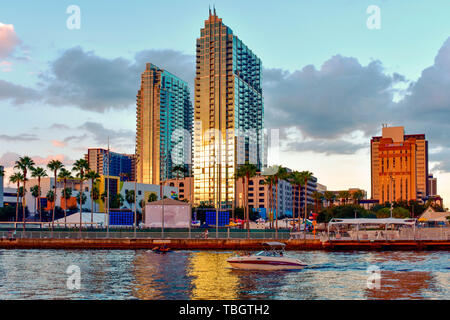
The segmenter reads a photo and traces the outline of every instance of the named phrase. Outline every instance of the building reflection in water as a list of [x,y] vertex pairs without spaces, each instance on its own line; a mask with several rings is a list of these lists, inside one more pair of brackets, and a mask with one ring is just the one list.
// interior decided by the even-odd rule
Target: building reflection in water
[[[432,272],[426,270],[426,266],[421,263],[430,260],[430,253],[426,252],[395,252],[387,254],[384,252],[375,252],[370,256],[371,264],[382,266],[381,272],[380,287],[372,289],[365,289],[365,296],[369,299],[381,299],[385,300],[400,299],[422,299],[426,296],[425,292],[436,291],[436,279]],[[382,270],[386,268],[390,268],[395,265],[397,270]],[[402,264],[405,264],[404,270]]]
[[134,283],[132,283],[132,288],[133,296],[139,299],[151,300],[152,299],[188,299],[188,289],[186,284],[190,282],[190,278],[186,274],[186,269],[189,253],[185,252],[178,252],[175,254],[160,254],[149,251],[138,251],[133,262]]
[[229,265],[226,261],[226,259],[232,256],[232,253],[224,252],[214,252],[202,251],[200,252],[191,252],[189,258],[187,269],[187,273],[191,278],[191,292],[190,299],[216,299],[220,300],[231,299],[238,299],[239,281],[238,275],[231,270]]

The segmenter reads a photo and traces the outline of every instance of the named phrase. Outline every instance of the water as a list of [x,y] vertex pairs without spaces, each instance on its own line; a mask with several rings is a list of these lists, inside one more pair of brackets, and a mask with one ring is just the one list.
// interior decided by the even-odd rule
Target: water
[[[288,254],[305,262],[310,266],[300,271],[269,271],[260,272],[231,270],[225,260],[236,253],[229,251],[176,251],[163,255],[143,250],[130,251],[109,250],[0,250],[0,299],[202,299],[448,299],[450,295],[450,267],[449,262],[450,252],[443,251],[437,252],[333,252],[317,251],[288,252]],[[81,290],[68,290],[67,285],[68,275],[65,271],[69,265],[78,265],[81,271]],[[367,269],[371,264],[379,267],[381,271],[380,287],[376,289],[367,289]]]

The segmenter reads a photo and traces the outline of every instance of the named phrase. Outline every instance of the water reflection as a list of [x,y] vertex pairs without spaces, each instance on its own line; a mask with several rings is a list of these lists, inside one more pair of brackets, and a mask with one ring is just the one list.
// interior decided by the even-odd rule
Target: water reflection
[[[115,251],[109,250],[0,250],[0,299],[221,299],[425,299],[447,299],[450,294],[450,283],[449,252],[327,252],[323,251],[289,252],[290,255],[306,263],[308,267],[300,271],[241,271],[231,269],[225,259],[235,254],[231,252],[199,251],[177,251],[166,254],[159,254],[142,250]],[[69,290],[66,285],[67,278],[66,269],[71,263],[81,268],[81,290]],[[370,264],[378,266],[381,271],[381,289],[367,289],[367,268]]]
[[187,268],[187,272],[191,279],[191,292],[190,299],[207,299],[230,300],[238,298],[239,277],[230,269],[226,259],[233,255],[231,254],[233,253],[201,251],[203,252],[193,252],[190,254]]

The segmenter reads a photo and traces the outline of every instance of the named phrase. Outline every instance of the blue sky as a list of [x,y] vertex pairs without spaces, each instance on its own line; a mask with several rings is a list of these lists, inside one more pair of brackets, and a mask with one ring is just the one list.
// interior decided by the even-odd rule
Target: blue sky
[[[0,79],[10,84],[36,90],[48,86],[55,61],[61,60],[70,49],[77,48],[80,56],[98,57],[109,66],[117,64],[115,59],[124,59],[125,65],[137,64],[136,53],[151,50],[146,56],[154,57],[156,50],[171,50],[187,57],[195,55],[195,40],[208,14],[208,6],[215,4],[218,16],[261,58],[266,69],[265,78],[288,81],[308,76],[300,71],[312,64],[322,78],[326,72],[318,72],[326,61],[333,66],[334,77],[340,76],[338,66],[358,65],[365,75],[370,75],[374,61],[379,61],[376,75],[394,87],[406,89],[420,79],[423,71],[434,65],[436,56],[450,35],[450,1],[391,0],[248,1],[229,0],[216,2],[179,0],[169,1],[18,1],[2,2],[0,6],[0,23],[14,25],[14,31],[20,42],[9,55],[0,59],[7,67],[0,68]],[[54,154],[73,159],[81,157],[84,148],[97,146],[105,130],[122,131],[125,137],[117,147],[118,151],[132,152],[132,132],[136,126],[133,103],[122,107],[118,105],[101,112],[73,105],[64,100],[48,103],[49,90],[45,99],[28,100],[24,103],[14,103],[10,97],[2,97],[0,87],[0,108],[4,121],[0,134],[11,136],[34,135],[35,140],[18,140],[10,139],[1,141],[0,158],[7,153],[29,153],[44,159]],[[308,167],[330,188],[363,187],[370,192],[370,174],[367,148],[356,148],[353,153],[324,154],[316,150],[300,149],[283,157],[284,164],[297,169]],[[310,141],[317,139],[324,145],[335,139],[365,143],[370,135],[380,133],[372,127],[355,126],[350,130],[330,131],[330,136],[317,137],[317,132],[299,120],[298,130],[301,136]],[[81,8],[81,30],[66,29],[67,6],[75,4]],[[381,8],[381,29],[369,30],[365,24],[369,15],[365,11],[370,4]],[[264,93],[269,124],[271,111],[276,110],[278,101],[288,105],[293,102],[277,96],[268,88]],[[426,130],[427,126],[419,124],[412,120],[393,119],[392,124],[405,125],[408,134]],[[438,187],[450,198],[450,186],[447,182],[449,175],[447,169],[438,173]],[[436,131],[424,133],[440,142],[430,146],[447,154],[449,147]],[[340,175],[330,169],[329,163],[339,163]],[[393,73],[401,75],[405,81],[395,81]],[[418,103],[410,103],[404,108],[419,108]],[[438,164],[444,156],[437,156],[431,160]],[[276,69],[285,70],[284,76],[276,75]],[[53,124],[67,123],[68,128],[64,129]],[[389,114],[385,114],[384,121],[390,123]],[[85,124],[100,123],[100,128]],[[344,58],[331,60],[336,54]],[[440,107],[449,107],[446,100]],[[16,125],[19,115],[22,126]],[[129,94],[130,101],[135,100],[133,94]],[[82,140],[83,134],[92,138]],[[365,121],[363,116],[354,121]],[[63,145],[64,138],[71,144]]]

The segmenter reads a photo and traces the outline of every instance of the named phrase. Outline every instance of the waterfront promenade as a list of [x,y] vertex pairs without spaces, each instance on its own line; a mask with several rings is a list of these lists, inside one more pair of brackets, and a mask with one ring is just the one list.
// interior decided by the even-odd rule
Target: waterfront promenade
[[349,237],[338,238],[330,237],[326,234],[316,235],[308,234],[305,240],[302,233],[298,234],[287,232],[251,232],[248,239],[246,231],[232,232],[211,232],[205,237],[204,232],[173,232],[123,231],[111,231],[107,232],[87,231],[80,232],[74,231],[21,231],[17,230],[15,235],[10,231],[0,231],[0,248],[7,249],[117,249],[121,250],[128,249],[151,249],[158,245],[165,244],[172,249],[177,250],[254,250],[261,249],[262,243],[268,241],[280,241],[286,243],[286,250],[450,250],[450,234],[448,228],[443,229],[421,230],[410,237],[396,238],[388,237],[384,239],[356,239]]

